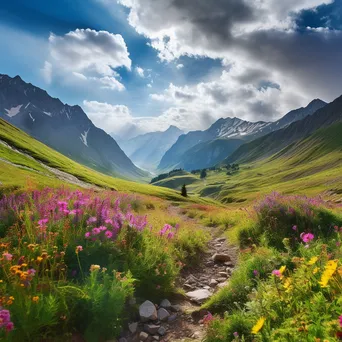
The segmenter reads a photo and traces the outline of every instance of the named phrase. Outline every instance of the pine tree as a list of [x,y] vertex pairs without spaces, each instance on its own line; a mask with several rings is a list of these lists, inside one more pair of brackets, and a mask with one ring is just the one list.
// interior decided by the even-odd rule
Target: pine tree
[[203,179],[208,176],[207,175],[206,169],[204,169],[201,171],[200,178]]
[[181,195],[184,197],[188,197],[187,192],[186,186],[184,183],[181,190]]

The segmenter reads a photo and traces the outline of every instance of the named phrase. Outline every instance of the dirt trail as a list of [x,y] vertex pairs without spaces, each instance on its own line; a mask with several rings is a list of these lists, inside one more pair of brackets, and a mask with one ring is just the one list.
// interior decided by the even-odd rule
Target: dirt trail
[[[200,263],[194,267],[184,269],[178,281],[178,286],[182,288],[185,293],[193,292],[199,290],[206,290],[212,295],[228,283],[230,277],[235,265],[238,252],[237,247],[230,245],[226,239],[220,235],[219,229],[204,226],[198,223],[196,219],[189,218],[183,214],[180,208],[172,206],[168,209],[170,214],[175,215],[182,216],[183,220],[192,222],[199,229],[203,229],[209,232],[211,239],[208,244],[208,250],[202,255]],[[170,342],[191,341],[202,341],[205,335],[205,327],[203,323],[203,317],[208,313],[204,310],[200,310],[201,305],[199,302],[189,299],[187,295],[182,298],[171,300],[172,304],[176,304],[180,309],[176,319],[169,323],[169,329],[167,335],[161,340]],[[222,262],[214,261],[215,254],[218,259],[222,259]]]

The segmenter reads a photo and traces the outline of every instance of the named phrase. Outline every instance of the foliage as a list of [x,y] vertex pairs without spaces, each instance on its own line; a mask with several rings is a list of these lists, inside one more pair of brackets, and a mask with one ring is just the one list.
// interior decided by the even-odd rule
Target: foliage
[[203,179],[207,177],[207,171],[204,169],[203,169],[200,174],[200,178]]
[[187,197],[188,196],[187,193],[186,185],[184,183],[181,190],[181,194],[183,197]]
[[[338,341],[342,334],[342,328],[340,320],[342,297],[342,250],[341,246],[342,236],[342,227],[336,224],[340,216],[332,213],[340,209],[321,200],[273,194],[255,205],[255,240],[248,240],[242,233],[244,229],[239,228],[239,237],[244,240],[239,242],[244,246],[249,241],[249,248],[242,251],[238,267],[233,274],[228,286],[222,289],[205,304],[208,309],[225,316],[217,316],[208,326],[206,342],[231,341]],[[253,226],[249,225],[248,231],[252,230]],[[266,233],[260,233],[262,228]],[[282,244],[278,241],[282,238]],[[253,242],[261,246],[259,248]]]

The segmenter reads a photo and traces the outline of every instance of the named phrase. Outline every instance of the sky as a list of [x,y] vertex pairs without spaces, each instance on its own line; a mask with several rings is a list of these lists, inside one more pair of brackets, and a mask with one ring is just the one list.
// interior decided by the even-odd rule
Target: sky
[[342,94],[342,0],[86,0],[60,0],[56,1],[36,0],[2,0],[0,6],[0,72],[12,76],[19,75],[26,81],[47,90],[51,96],[60,98],[64,103],[80,105],[95,124],[119,139],[127,139],[141,133],[166,130],[171,124],[185,131],[205,129],[221,117],[237,117],[251,121],[274,121],[291,110],[306,105],[316,97],[329,102]]

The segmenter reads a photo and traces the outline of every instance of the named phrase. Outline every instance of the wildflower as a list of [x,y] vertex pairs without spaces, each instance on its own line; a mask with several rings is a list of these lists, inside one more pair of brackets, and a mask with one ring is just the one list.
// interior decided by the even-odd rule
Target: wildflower
[[306,233],[308,234],[302,233],[300,236],[303,242],[308,243],[314,239],[314,235],[311,233]]
[[43,227],[45,227],[49,220],[46,218],[44,219],[42,219],[38,221],[38,225],[42,228]]
[[102,231],[100,229],[95,227],[95,228],[92,229],[92,233],[95,235],[97,235]]
[[7,332],[9,332],[13,330],[14,329],[14,325],[13,322],[7,322],[5,327]]
[[34,303],[38,303],[39,299],[39,297],[38,296],[34,296],[33,298],[32,296],[32,300]]
[[281,276],[281,274],[279,270],[274,270],[273,269],[272,274],[280,278]]
[[280,267],[279,271],[282,275],[285,271],[286,269],[286,266],[281,266],[281,269]]
[[112,238],[113,235],[111,231],[107,231],[106,230],[105,235],[108,239]]
[[93,223],[97,222],[97,218],[95,217],[91,217],[87,220],[87,224],[90,225],[92,223]]
[[323,287],[327,287],[328,284],[331,278],[335,272],[337,268],[338,260],[331,260],[326,264],[325,269],[321,277],[321,281],[319,282],[322,288]]
[[85,234],[85,238],[89,238],[91,235],[91,233],[90,232],[86,232]]
[[98,265],[91,265],[90,270],[90,272],[93,272],[99,270],[101,267]]
[[13,256],[13,255],[7,252],[5,252],[4,251],[3,256],[7,261],[11,261]]
[[289,291],[291,287],[292,279],[290,278],[286,278],[286,279],[283,286],[284,286],[284,287],[287,293]]
[[238,332],[234,332],[233,334],[234,338],[238,338],[239,336]]
[[280,266],[282,267],[278,270],[274,270],[273,269],[272,274],[279,278],[282,278],[283,276],[284,271],[285,273],[286,267],[287,266]]
[[76,253],[77,254],[82,251],[83,251],[83,247],[80,245],[78,246],[77,246],[75,251]]
[[339,318],[339,324],[341,328],[342,326],[342,315],[340,315]]
[[316,274],[319,270],[318,266],[317,268],[316,266],[313,271],[313,274]]
[[209,323],[214,319],[213,315],[209,312],[208,313],[205,317],[204,315],[203,322],[204,324],[208,324]]
[[253,274],[256,278],[257,277],[259,276],[259,272],[257,270],[253,270]]
[[292,230],[297,231],[297,226],[295,224],[292,228]]
[[32,269],[30,269],[26,272],[30,275],[34,276],[36,272],[36,270],[31,268]]
[[266,320],[266,318],[265,317],[261,317],[257,322],[252,329],[252,334],[257,334],[262,328]]
[[315,257],[312,257],[308,263],[308,265],[312,265],[316,263],[318,261],[318,257],[317,256],[313,256]]
[[40,256],[37,257],[37,262],[39,262],[39,263],[44,259]]

